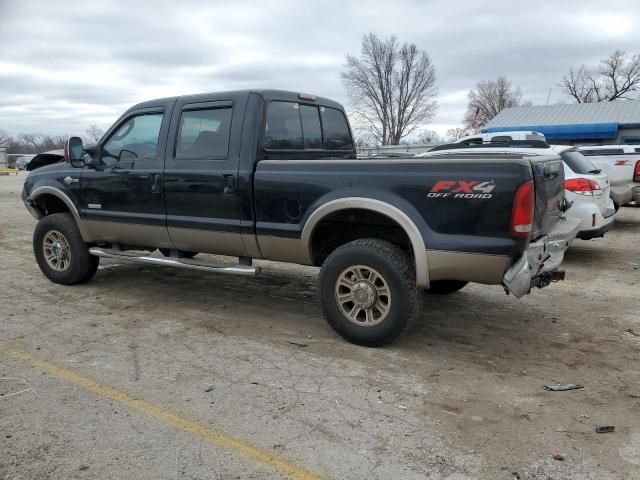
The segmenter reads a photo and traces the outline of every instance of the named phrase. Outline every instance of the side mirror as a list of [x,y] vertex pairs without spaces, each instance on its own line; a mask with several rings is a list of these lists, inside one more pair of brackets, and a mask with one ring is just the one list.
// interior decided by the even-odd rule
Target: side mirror
[[65,162],[70,163],[73,167],[80,168],[85,165],[84,158],[84,149],[81,137],[71,137],[65,145],[64,152]]

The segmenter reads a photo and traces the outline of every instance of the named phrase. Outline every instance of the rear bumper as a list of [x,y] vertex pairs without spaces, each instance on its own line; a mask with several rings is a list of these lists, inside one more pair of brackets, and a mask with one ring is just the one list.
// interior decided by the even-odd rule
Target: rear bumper
[[564,279],[564,273],[559,268],[564,258],[564,253],[576,237],[580,227],[580,220],[573,218],[563,218],[549,234],[530,243],[527,250],[506,272],[503,278],[503,284],[507,290],[519,298],[530,292],[532,287],[542,288],[552,282]]
[[611,185],[610,195],[615,204],[619,207],[624,205],[630,202],[634,199],[632,192],[632,188],[629,183],[621,185]]
[[609,222],[611,223],[605,225],[600,228],[593,230],[583,231],[579,232],[578,237],[583,240],[591,240],[591,239],[603,237],[605,233],[609,231],[613,227],[613,222]]
[[598,222],[600,226],[596,228],[587,230],[582,230],[578,233],[577,238],[584,240],[588,240],[601,237],[613,227],[614,221],[614,215],[610,215],[603,218],[603,222]]

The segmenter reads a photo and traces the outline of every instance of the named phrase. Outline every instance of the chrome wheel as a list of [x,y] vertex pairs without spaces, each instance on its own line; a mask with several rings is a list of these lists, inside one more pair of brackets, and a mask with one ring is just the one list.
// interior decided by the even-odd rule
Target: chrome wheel
[[360,265],[355,265],[347,268],[340,274],[335,286],[335,297],[341,312],[349,321],[357,325],[367,327],[375,326],[385,320],[390,310],[391,304],[391,295],[386,281],[380,273],[371,267]]
[[50,230],[44,236],[42,246],[45,260],[50,268],[59,272],[65,271],[69,267],[71,259],[71,254],[69,242],[63,234],[56,230]]

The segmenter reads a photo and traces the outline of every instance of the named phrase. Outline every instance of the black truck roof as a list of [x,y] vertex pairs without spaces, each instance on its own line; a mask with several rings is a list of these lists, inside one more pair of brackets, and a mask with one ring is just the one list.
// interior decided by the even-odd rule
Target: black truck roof
[[145,101],[132,106],[126,111],[164,106],[173,102],[179,98],[192,98],[195,102],[200,98],[205,98],[212,95],[226,95],[233,97],[245,96],[251,94],[257,94],[263,97],[265,101],[277,100],[295,102],[300,102],[321,105],[344,110],[341,104],[333,100],[323,97],[316,96],[309,93],[271,89],[246,89],[240,90],[201,93],[188,95],[161,98]]

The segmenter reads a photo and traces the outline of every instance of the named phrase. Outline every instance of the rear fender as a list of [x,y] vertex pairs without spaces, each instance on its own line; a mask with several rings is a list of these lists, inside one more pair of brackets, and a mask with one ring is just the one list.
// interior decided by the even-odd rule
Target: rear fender
[[416,282],[419,287],[429,288],[429,272],[426,248],[422,234],[412,219],[401,209],[384,201],[363,197],[347,197],[329,201],[315,209],[308,218],[304,226],[301,237],[302,242],[309,249],[309,258],[311,258],[311,240],[313,232],[317,224],[328,215],[341,210],[354,209],[370,210],[385,215],[400,225],[410,240],[414,256],[416,272]]

